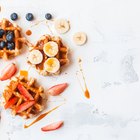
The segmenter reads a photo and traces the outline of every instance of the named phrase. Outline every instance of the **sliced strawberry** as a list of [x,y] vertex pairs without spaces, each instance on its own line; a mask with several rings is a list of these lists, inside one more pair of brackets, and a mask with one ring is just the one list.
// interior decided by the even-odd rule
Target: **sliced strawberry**
[[33,101],[27,101],[22,104],[21,105],[17,107],[16,112],[18,113],[22,113],[20,112],[24,111],[29,108],[34,104],[35,104],[35,101],[31,100]]
[[62,121],[58,121],[60,122],[56,122],[45,126],[40,129],[43,131],[51,131],[55,130],[59,128],[63,125],[64,122]]
[[7,65],[2,71],[0,76],[0,80],[3,81],[9,79],[16,73],[17,69],[16,65],[13,63],[11,63]]
[[9,108],[13,105],[18,101],[18,98],[16,97],[14,97],[10,99],[4,106],[5,109]]
[[56,96],[60,94],[65,90],[68,85],[67,83],[62,83],[64,84],[59,84],[52,87],[48,89],[48,93],[53,96]]
[[22,95],[28,100],[34,100],[34,98],[32,96],[23,85],[19,83],[17,87],[18,87],[18,89],[21,94]]

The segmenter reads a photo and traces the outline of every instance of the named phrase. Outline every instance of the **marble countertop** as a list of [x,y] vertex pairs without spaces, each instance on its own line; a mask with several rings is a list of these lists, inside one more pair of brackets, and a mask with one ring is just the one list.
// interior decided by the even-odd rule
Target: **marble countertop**
[[[0,134],[0,139],[3,140],[40,140],[59,140],[57,139],[66,140],[140,140],[140,131],[140,83],[139,79],[140,75],[140,21],[139,14],[140,16],[139,0],[66,0],[46,0],[48,1],[40,0],[21,1],[17,0],[0,0],[1,11],[0,14],[0,20],[4,17],[9,19],[9,15],[13,12],[17,12],[20,17],[16,23],[22,27],[24,35],[26,30],[30,28],[36,21],[44,19],[45,12],[49,12],[53,14],[54,18],[65,18],[69,20],[71,25],[71,30],[67,33],[61,36],[70,49],[69,53],[70,63],[59,76],[51,77],[45,77],[41,76],[31,68],[29,74],[31,76],[37,78],[40,83],[46,88],[53,85],[64,82],[68,82],[69,86],[65,92],[60,96],[51,98],[45,111],[53,107],[62,103],[66,98],[66,103],[58,109],[28,129],[24,129],[23,125],[32,121],[34,119],[28,120],[24,120],[19,117],[13,117],[9,110],[4,111],[1,107]],[[79,57],[82,59],[84,73],[91,96],[90,100],[85,98],[76,77],[76,73],[79,69],[77,61]],[[38,25],[31,28],[33,35],[27,38],[34,44],[40,36],[50,32],[44,23]],[[83,31],[87,33],[88,41],[84,46],[77,46],[73,43],[72,36],[76,31]],[[43,132],[39,129],[48,123],[64,119],[64,125],[60,130],[49,132]],[[12,60],[18,64],[19,68],[27,70],[29,66],[26,62],[26,57],[29,51],[25,48],[24,53]],[[28,12],[32,12],[36,19],[32,23],[25,20],[25,15]],[[1,88],[1,95],[4,88],[10,81],[6,81],[4,82],[0,82]],[[9,61],[7,62],[0,60],[0,71]],[[55,31],[54,34],[58,35]]]

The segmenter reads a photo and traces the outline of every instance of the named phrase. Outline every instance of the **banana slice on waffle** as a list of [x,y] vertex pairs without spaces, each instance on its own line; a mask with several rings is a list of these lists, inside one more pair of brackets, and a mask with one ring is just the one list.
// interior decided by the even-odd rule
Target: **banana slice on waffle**
[[66,65],[69,61],[67,56],[68,52],[68,48],[64,45],[60,37],[53,37],[49,35],[43,35],[40,39],[36,44],[34,47],[30,48],[30,50],[27,61],[30,64],[34,67],[36,68],[36,69],[40,74],[45,76],[50,75],[58,75],[60,72],[62,68],[62,66]]
[[36,80],[33,78],[27,79],[29,78],[22,76],[18,76],[20,77],[14,77],[10,82],[10,83],[5,89],[3,93],[3,96],[5,101],[4,108],[7,109],[9,109],[8,108],[12,110],[12,114],[14,115],[18,115],[23,117],[27,119],[28,118],[30,118],[36,115],[44,109],[46,101],[46,98],[43,87],[39,86],[36,85]]

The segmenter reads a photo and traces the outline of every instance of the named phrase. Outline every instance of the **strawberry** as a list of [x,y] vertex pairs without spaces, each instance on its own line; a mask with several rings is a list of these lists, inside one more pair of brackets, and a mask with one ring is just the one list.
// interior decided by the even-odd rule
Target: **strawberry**
[[17,69],[16,65],[13,63],[11,63],[7,65],[2,71],[0,76],[0,80],[3,81],[9,79],[16,73]]
[[19,106],[17,107],[16,112],[19,113],[20,113],[31,107],[34,103],[35,105],[35,101],[31,100],[33,101],[27,101],[23,103]]
[[9,108],[17,102],[18,98],[16,97],[14,97],[10,99],[4,106],[5,109]]
[[64,84],[59,84],[51,87],[51,88],[48,89],[48,93],[53,96],[56,96],[60,94],[65,90],[68,85],[67,83],[62,83]]
[[24,99],[30,100],[34,100],[34,98],[32,96],[23,85],[19,83],[17,87],[18,89],[21,94],[22,95],[26,98]]
[[42,131],[51,131],[55,130],[59,128],[63,125],[64,122],[63,121],[59,121],[59,122],[52,123],[41,128]]

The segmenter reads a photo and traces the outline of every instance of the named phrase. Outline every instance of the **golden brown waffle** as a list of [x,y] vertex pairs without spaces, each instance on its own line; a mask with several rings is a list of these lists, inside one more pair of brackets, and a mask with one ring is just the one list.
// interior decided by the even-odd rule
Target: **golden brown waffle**
[[9,20],[5,19],[2,19],[1,23],[0,21],[0,29],[3,29],[5,32],[5,33],[0,39],[0,41],[6,41],[6,32],[10,32],[8,31],[13,32],[14,36],[13,43],[15,44],[15,48],[12,50],[6,48],[6,46],[2,49],[0,49],[0,58],[7,60],[8,59],[12,57],[14,57],[18,55],[19,55],[20,51],[20,50],[22,47],[23,43],[26,43],[26,39],[21,36],[21,28],[15,24],[12,24]]
[[[62,43],[62,39],[59,37],[47,35],[43,35],[40,39],[36,44],[34,47],[30,48],[30,51],[35,50],[39,50],[43,55],[43,61],[39,64],[35,65],[31,64],[28,60],[28,63],[32,65],[32,66],[36,68],[36,69],[39,73],[40,74],[45,76],[50,75],[58,75],[60,72],[62,68],[62,66],[66,65],[69,61],[67,56],[68,52],[68,48]],[[44,44],[45,44],[50,41],[53,41],[57,43],[59,48],[58,48],[59,50],[56,56],[54,57],[57,58],[59,60],[60,64],[60,69],[55,73],[50,73],[46,71],[45,71],[44,67],[44,63],[49,57],[45,54],[43,50]]]
[[[8,107],[9,108],[12,110],[12,114],[14,115],[18,115],[23,117],[27,119],[28,118],[30,118],[36,115],[44,109],[46,97],[44,93],[44,89],[40,86],[37,86],[36,84],[36,80],[32,78],[31,77],[28,81],[28,78],[21,76],[17,77],[15,77],[11,80],[10,84],[6,87],[3,93],[3,96],[5,100],[5,106],[11,98],[12,100],[15,96],[17,99],[17,100],[15,104]],[[20,84],[25,87],[27,91],[32,95],[33,99],[35,102],[32,106],[25,110],[19,113],[16,111],[19,106],[28,101],[24,99],[24,97],[19,90],[18,87],[19,83]]]

